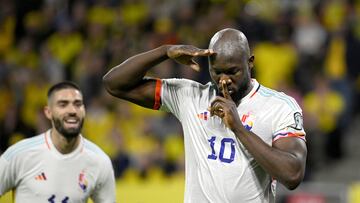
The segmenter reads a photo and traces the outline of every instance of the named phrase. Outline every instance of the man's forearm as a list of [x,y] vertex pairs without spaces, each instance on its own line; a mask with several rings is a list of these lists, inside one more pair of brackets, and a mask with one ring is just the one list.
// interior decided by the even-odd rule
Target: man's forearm
[[107,89],[120,89],[124,91],[132,87],[137,84],[142,80],[145,75],[147,71],[157,64],[162,62],[167,59],[168,59],[167,52],[169,45],[164,45],[149,51],[134,56],[128,59],[119,65],[111,69],[103,78],[104,84]]
[[[278,180],[288,188],[293,190],[300,183],[304,175],[302,166],[301,162],[301,158],[294,154],[284,151],[275,148],[268,145],[259,137],[255,134],[244,129],[239,129],[234,132],[239,139],[245,147],[255,159],[262,167],[266,171],[274,178]],[[296,139],[295,137],[291,139]]]

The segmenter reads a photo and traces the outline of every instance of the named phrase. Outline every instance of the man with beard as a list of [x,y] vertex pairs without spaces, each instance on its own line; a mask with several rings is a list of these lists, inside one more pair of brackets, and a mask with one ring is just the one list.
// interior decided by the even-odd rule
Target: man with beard
[[69,202],[84,203],[90,198],[96,203],[111,203],[115,202],[115,181],[114,174],[111,162],[108,156],[98,147],[83,137],[80,133],[83,125],[85,114],[85,109],[82,94],[78,86],[71,82],[61,82],[51,87],[48,92],[48,104],[44,109],[45,115],[51,122],[52,128],[45,132],[37,136],[27,139],[21,141],[8,148],[2,155],[0,159],[0,196],[10,190],[15,190],[14,193],[15,202],[48,202],[52,203],[59,202],[64,203]]
[[[184,202],[249,202],[254,203],[275,202],[276,179],[290,189],[296,188],[303,179],[307,152],[305,140],[305,132],[302,125],[302,111],[293,98],[260,85],[256,80],[251,78],[251,70],[255,58],[250,53],[248,42],[244,34],[236,29],[225,29],[216,33],[212,38],[208,49],[202,49],[189,45],[164,45],[149,51],[133,56],[109,71],[103,78],[105,86],[109,93],[116,97],[127,100],[148,108],[159,109],[171,112],[180,120],[183,128],[185,148],[185,193]],[[209,70],[212,81],[204,85],[194,81],[185,79],[158,79],[145,77],[146,72],[154,66],[168,59],[172,59],[182,64],[188,65],[195,70],[199,70],[199,66],[192,58],[206,55],[209,59]]]

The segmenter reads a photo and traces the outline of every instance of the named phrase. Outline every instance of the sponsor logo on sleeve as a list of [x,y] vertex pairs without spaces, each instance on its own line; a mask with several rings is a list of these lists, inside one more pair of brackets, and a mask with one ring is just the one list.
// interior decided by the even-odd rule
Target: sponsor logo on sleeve
[[292,126],[290,126],[297,130],[302,130],[303,128],[303,118],[300,112],[296,112],[295,114],[294,112],[294,118],[295,124]]

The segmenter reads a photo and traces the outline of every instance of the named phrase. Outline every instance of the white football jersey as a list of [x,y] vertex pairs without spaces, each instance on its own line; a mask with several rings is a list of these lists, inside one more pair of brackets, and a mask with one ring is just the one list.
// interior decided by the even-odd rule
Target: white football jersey
[[39,203],[86,203],[89,197],[96,203],[115,203],[115,182],[113,168],[109,157],[97,146],[81,136],[81,140],[79,146],[72,152],[68,154],[60,154],[51,141],[50,130],[37,136],[20,141],[7,149],[2,155],[0,159],[0,196],[10,190],[14,189],[15,202],[22,203],[34,202]]
[[[218,203],[229,203],[239,202],[264,203],[275,202],[276,182],[260,166],[236,137],[232,131],[226,127],[220,118],[216,116],[210,117],[210,113],[207,109],[216,96],[216,87],[211,83],[204,85],[185,79],[164,79],[157,83],[155,103],[161,103],[161,109],[173,113],[180,121],[183,127],[185,148],[185,189],[184,202],[189,203],[209,202]],[[256,134],[266,143],[271,146],[274,141],[283,137],[295,136],[305,140],[305,134],[302,124],[302,111],[294,99],[282,93],[272,90],[261,85],[252,78],[253,88],[249,94],[243,98],[237,109],[241,120],[246,129]]]

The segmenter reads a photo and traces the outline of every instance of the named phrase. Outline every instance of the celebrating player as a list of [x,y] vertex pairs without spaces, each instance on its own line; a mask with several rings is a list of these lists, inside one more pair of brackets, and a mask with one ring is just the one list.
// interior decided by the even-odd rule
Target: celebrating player
[[[284,94],[265,87],[251,77],[251,69],[253,68],[254,56],[251,55],[247,39],[242,32],[234,29],[225,29],[216,33],[212,38],[209,45],[209,49],[200,49],[191,45],[164,45],[155,49],[133,56],[109,71],[103,78],[106,89],[114,96],[148,108],[159,109],[173,113],[181,122],[184,131],[185,153],[185,202],[249,202],[254,203],[275,202],[276,180],[280,182],[290,189],[297,188],[304,176],[307,151],[305,140],[305,132],[302,125],[302,111],[294,99]],[[168,59],[187,65],[198,71],[200,66],[194,61],[193,57],[209,57],[209,70],[212,81],[204,85],[194,81],[185,79],[157,79],[145,77],[146,72],[154,66]]]
[[114,174],[111,162],[108,156],[98,147],[83,137],[80,133],[82,128],[85,115],[82,93],[76,84],[69,82],[61,82],[51,87],[48,92],[48,104],[44,109],[45,115],[51,122],[52,128],[45,132],[37,136],[21,141],[10,147],[3,153],[0,159],[0,196],[10,190],[15,190],[14,197],[16,202],[48,202],[53,203],[58,202],[65,203],[69,202],[84,203],[90,198],[96,203],[111,203],[115,202],[115,185]]

